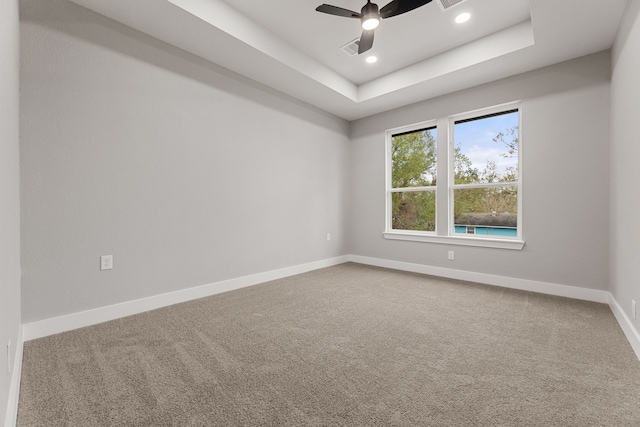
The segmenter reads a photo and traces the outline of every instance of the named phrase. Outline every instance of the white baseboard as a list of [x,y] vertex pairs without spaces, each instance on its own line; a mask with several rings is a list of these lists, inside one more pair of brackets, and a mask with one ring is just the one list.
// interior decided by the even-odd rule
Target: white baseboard
[[65,315],[24,324],[22,330],[24,342],[31,340],[136,314],[175,304],[242,288],[350,261],[358,263],[443,277],[559,296],[610,304],[610,293],[604,291],[488,274],[368,257],[352,255],[338,257],[227,280],[182,290]]
[[27,341],[108,321],[192,300],[254,285],[348,262],[350,257],[346,256],[337,257],[270,271],[218,282],[140,299],[107,306],[24,324],[23,329],[24,341]]
[[20,385],[23,355],[23,328],[20,327],[17,343],[16,343],[13,367],[8,399],[6,414],[4,424],[5,427],[16,427],[18,409]]
[[621,307],[615,298],[610,293],[609,305],[612,311],[631,346],[640,361],[640,332],[634,327],[633,323]]
[[487,274],[418,264],[382,259],[354,255],[350,255],[349,260],[353,262],[370,265],[406,271],[480,283],[514,289],[522,290],[602,303],[609,303],[609,292],[550,283]]
[[246,287],[350,261],[358,263],[480,283],[548,294],[603,303],[610,303],[610,292],[550,283],[445,268],[355,255],[347,255],[242,277],[121,303],[24,324],[22,328],[23,340],[27,341],[140,313],[171,305]]

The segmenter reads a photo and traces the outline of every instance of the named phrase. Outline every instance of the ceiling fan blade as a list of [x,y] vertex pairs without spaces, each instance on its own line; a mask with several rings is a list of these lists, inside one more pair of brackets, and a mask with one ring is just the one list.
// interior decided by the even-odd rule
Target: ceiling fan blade
[[350,10],[326,4],[322,4],[316,8],[316,11],[338,16],[353,18],[361,18],[362,14]]
[[368,50],[372,48],[374,39],[374,30],[363,30],[362,34],[360,38],[358,53],[359,54],[361,54]]
[[431,2],[433,0],[393,0],[381,9],[380,10],[380,18],[387,18],[399,15],[410,11],[418,8]]

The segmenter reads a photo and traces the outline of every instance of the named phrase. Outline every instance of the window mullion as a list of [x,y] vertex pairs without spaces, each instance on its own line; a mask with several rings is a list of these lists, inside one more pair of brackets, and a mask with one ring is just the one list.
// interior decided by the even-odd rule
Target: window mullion
[[447,236],[449,233],[449,192],[448,183],[450,180],[450,166],[448,161],[449,155],[449,122],[447,118],[442,118],[437,121],[437,160],[437,175],[439,178],[436,184],[437,191],[436,196],[436,234],[439,236]]

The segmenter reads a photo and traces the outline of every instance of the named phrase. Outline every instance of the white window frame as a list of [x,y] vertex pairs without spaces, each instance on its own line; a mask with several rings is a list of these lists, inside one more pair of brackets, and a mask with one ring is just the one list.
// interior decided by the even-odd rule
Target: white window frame
[[[523,109],[520,101],[507,103],[457,114],[435,120],[431,120],[387,130],[385,134],[385,178],[386,182],[385,195],[386,207],[385,230],[383,234],[385,239],[493,248],[517,250],[522,250],[525,244],[523,237],[522,214],[523,136],[522,121]],[[518,191],[518,203],[517,234],[516,238],[505,236],[480,237],[476,235],[467,235],[455,234],[455,227],[453,217],[453,194],[454,188],[464,188],[493,187],[506,186],[502,183],[454,185],[454,162],[455,144],[453,136],[454,121],[462,120],[494,114],[515,109],[519,111],[518,182],[505,184],[511,186],[517,185]],[[438,178],[435,190],[429,187],[429,191],[436,191],[436,228],[435,232],[421,231],[399,230],[392,229],[392,217],[391,194],[399,190],[391,188],[391,174],[392,166],[391,149],[393,135],[435,126],[437,130],[436,150],[437,154],[437,174]],[[412,191],[422,191],[423,187],[418,187]]]

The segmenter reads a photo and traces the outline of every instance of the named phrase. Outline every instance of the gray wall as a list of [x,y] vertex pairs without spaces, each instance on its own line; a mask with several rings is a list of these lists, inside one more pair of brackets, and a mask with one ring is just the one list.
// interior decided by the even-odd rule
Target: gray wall
[[[609,93],[610,89],[610,70],[609,51],[593,55],[424,102],[354,122],[351,131],[351,166],[350,254],[372,257],[601,290],[608,290]],[[385,202],[385,168],[384,131],[388,129],[516,100],[522,100],[522,117],[523,235],[526,245],[523,251],[518,251],[387,240],[383,239]],[[447,261],[447,251],[454,249],[456,254],[456,261]]]
[[[59,0],[21,1],[21,144],[23,307],[22,321],[28,322],[252,274],[347,254],[346,230],[348,143],[348,123],[252,83],[202,60],[71,3]],[[114,270],[99,272],[99,256],[113,254]]]
[[611,96],[611,196],[610,227],[611,231],[610,256],[610,290],[635,327],[636,331],[640,331],[640,318],[634,321],[631,315],[631,299],[638,303],[637,314],[640,315],[640,264],[638,260],[640,253],[640,222],[636,216],[640,211],[640,198],[639,194],[640,178],[638,171],[638,159],[640,159],[640,139],[638,135],[638,121],[640,117],[640,84],[638,78],[640,74],[640,1],[634,0],[629,2],[613,50]]
[[11,373],[7,372],[6,347],[8,340],[12,341],[11,364],[13,364],[20,325],[20,207],[19,182],[19,123],[18,119],[19,101],[19,32],[17,0],[0,0],[0,182],[0,423],[4,423],[11,377]]

